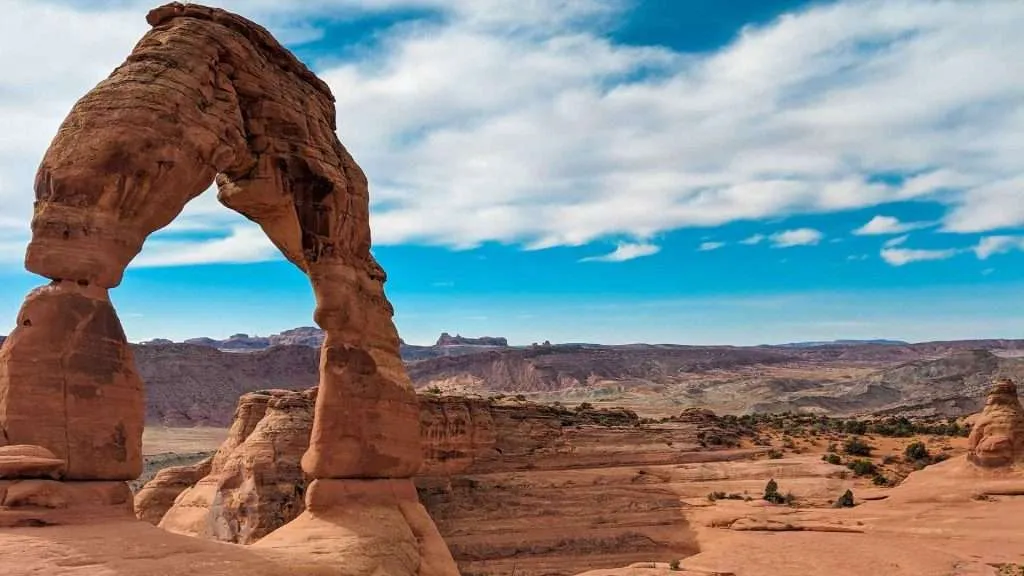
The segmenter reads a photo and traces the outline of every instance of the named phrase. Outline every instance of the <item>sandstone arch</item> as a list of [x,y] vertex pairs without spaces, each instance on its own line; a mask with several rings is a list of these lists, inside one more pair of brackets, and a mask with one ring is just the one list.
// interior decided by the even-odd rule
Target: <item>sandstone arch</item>
[[327,333],[321,356],[321,379],[310,446],[302,461],[304,471],[313,479],[409,479],[421,462],[416,399],[398,354],[399,342],[383,287],[385,273],[370,254],[367,178],[335,136],[335,110],[330,89],[260,26],[220,9],[174,3],[152,10],[147,18],[151,28],[120,67],[75,104],[42,160],[35,182],[36,202],[25,266],[52,282],[28,294],[14,330],[0,351],[0,443],[44,446],[65,462],[64,480],[127,480],[140,474],[144,391],[119,321],[108,297],[149,234],[169,224],[189,201],[217,181],[219,201],[259,224],[282,253],[309,276],[316,298],[315,320]]

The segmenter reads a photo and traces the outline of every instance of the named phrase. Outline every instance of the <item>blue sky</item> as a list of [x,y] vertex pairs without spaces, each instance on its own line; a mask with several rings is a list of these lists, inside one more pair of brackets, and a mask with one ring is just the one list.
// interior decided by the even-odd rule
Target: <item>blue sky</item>
[[[1016,2],[685,0],[544,0],[514,4],[498,0],[234,0],[220,4],[265,24],[330,84],[338,99],[339,136],[370,176],[374,252],[389,273],[388,289],[401,335],[411,343],[430,343],[440,331],[507,336],[514,344],[541,341],[720,343],[747,344],[840,338],[940,339],[1024,336],[1024,79],[1015,72],[1023,46],[1024,4]],[[143,32],[147,2],[7,0],[0,30],[0,64],[0,286],[0,324],[12,325],[23,294],[43,281],[20,269],[31,209],[32,172],[71,104],[122,60]],[[219,205],[209,192],[193,202],[173,225],[153,236],[112,296],[131,340],[271,332],[311,323],[312,299],[308,284],[247,221]]]

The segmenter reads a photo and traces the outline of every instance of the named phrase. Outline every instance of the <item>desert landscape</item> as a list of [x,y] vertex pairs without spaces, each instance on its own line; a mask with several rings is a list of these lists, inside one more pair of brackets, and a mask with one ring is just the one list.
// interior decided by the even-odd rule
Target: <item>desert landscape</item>
[[[75,103],[40,163],[25,268],[48,282],[29,291],[0,350],[0,574],[14,576],[277,576],[794,576],[1008,576],[1024,574],[1024,412],[1017,387],[1024,381],[1024,339],[972,339],[912,343],[885,339],[820,341],[751,346],[540,342],[510,346],[508,337],[442,333],[433,344],[411,344],[400,337],[384,287],[387,275],[371,250],[369,180],[337,136],[336,98],[330,87],[262,26],[224,9],[174,2],[148,12],[148,30],[119,68]],[[219,202],[259,226],[267,241],[310,282],[316,323],[274,334],[129,341],[110,296],[150,235],[174,223],[188,203],[215,184]]]

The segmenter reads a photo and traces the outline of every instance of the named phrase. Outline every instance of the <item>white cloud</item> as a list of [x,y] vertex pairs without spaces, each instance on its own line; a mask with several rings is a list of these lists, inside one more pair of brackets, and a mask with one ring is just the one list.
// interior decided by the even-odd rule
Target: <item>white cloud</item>
[[876,215],[867,223],[852,232],[857,235],[878,235],[901,234],[914,230],[930,226],[932,224],[925,222],[915,222],[905,223],[894,217],[880,215]]
[[858,255],[851,255],[847,256],[846,261],[863,261],[867,260],[871,257],[866,254],[860,254]]
[[580,262],[587,262],[591,261],[600,262],[621,262],[651,255],[658,253],[661,250],[659,246],[647,243],[619,243],[614,251],[606,255],[582,258]]
[[985,260],[994,255],[1006,253],[1016,250],[1024,250],[1024,236],[998,235],[1000,236],[989,236],[981,238],[978,243],[973,249],[978,259]]
[[887,248],[895,247],[903,244],[909,239],[909,235],[904,235],[895,237],[888,240],[884,242],[883,246]]
[[746,245],[756,245],[767,239],[766,235],[760,234],[755,234],[738,242],[741,244]]
[[707,241],[700,244],[697,251],[711,251],[719,249],[727,245],[725,242],[713,241]]
[[950,258],[962,252],[962,250],[952,249],[934,249],[936,250],[922,249],[886,248],[881,251],[881,256],[884,261],[894,266],[902,266],[911,262],[944,260]]
[[945,229],[954,232],[976,232],[1024,226],[1024,175],[981,185],[968,191],[959,199],[958,204],[945,220]]
[[161,267],[219,263],[245,263],[281,259],[281,254],[259,227],[253,224],[232,226],[230,235],[222,238],[199,240],[190,240],[155,238],[147,241],[141,253],[131,262],[131,267]]
[[808,228],[800,228],[780,232],[769,236],[774,248],[785,248],[799,246],[817,245],[823,238],[824,234],[816,229]]
[[[313,0],[301,3],[266,0],[228,0],[222,4],[266,23],[285,40],[300,42],[320,35],[313,22],[325,15],[342,18],[361,11],[416,6],[442,11],[445,17],[380,33],[378,51],[355,51],[360,60],[343,62],[326,53],[318,72],[335,88],[341,138],[370,176],[375,243],[419,242],[466,248],[491,240],[537,247],[583,244],[609,237],[649,238],[664,230],[864,207],[915,198],[950,205],[942,225],[955,232],[976,232],[1024,225],[1024,204],[1019,201],[1024,165],[1024,75],[1012,74],[1024,49],[1024,2],[996,0],[978,4],[941,0],[850,0],[818,5],[759,27],[748,27],[726,48],[688,55],[663,48],[615,45],[594,22],[612,18],[624,2],[545,0],[514,4],[497,0]],[[31,214],[33,170],[60,121],[75,100],[119,64],[146,27],[142,0],[64,3],[35,0],[5,0],[0,33],[0,193],[0,241],[22,242],[26,223]],[[204,198],[176,230],[230,231],[242,222]],[[905,181],[876,179],[878,173],[915,175]]]

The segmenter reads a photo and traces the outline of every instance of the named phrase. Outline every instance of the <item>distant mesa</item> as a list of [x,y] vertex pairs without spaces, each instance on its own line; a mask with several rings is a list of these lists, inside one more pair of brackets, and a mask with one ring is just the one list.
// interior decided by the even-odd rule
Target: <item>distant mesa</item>
[[508,347],[508,342],[506,338],[502,337],[493,337],[485,336],[477,338],[464,337],[458,334],[451,336],[448,332],[443,332],[436,341],[435,346],[453,346],[460,345],[483,346]]

